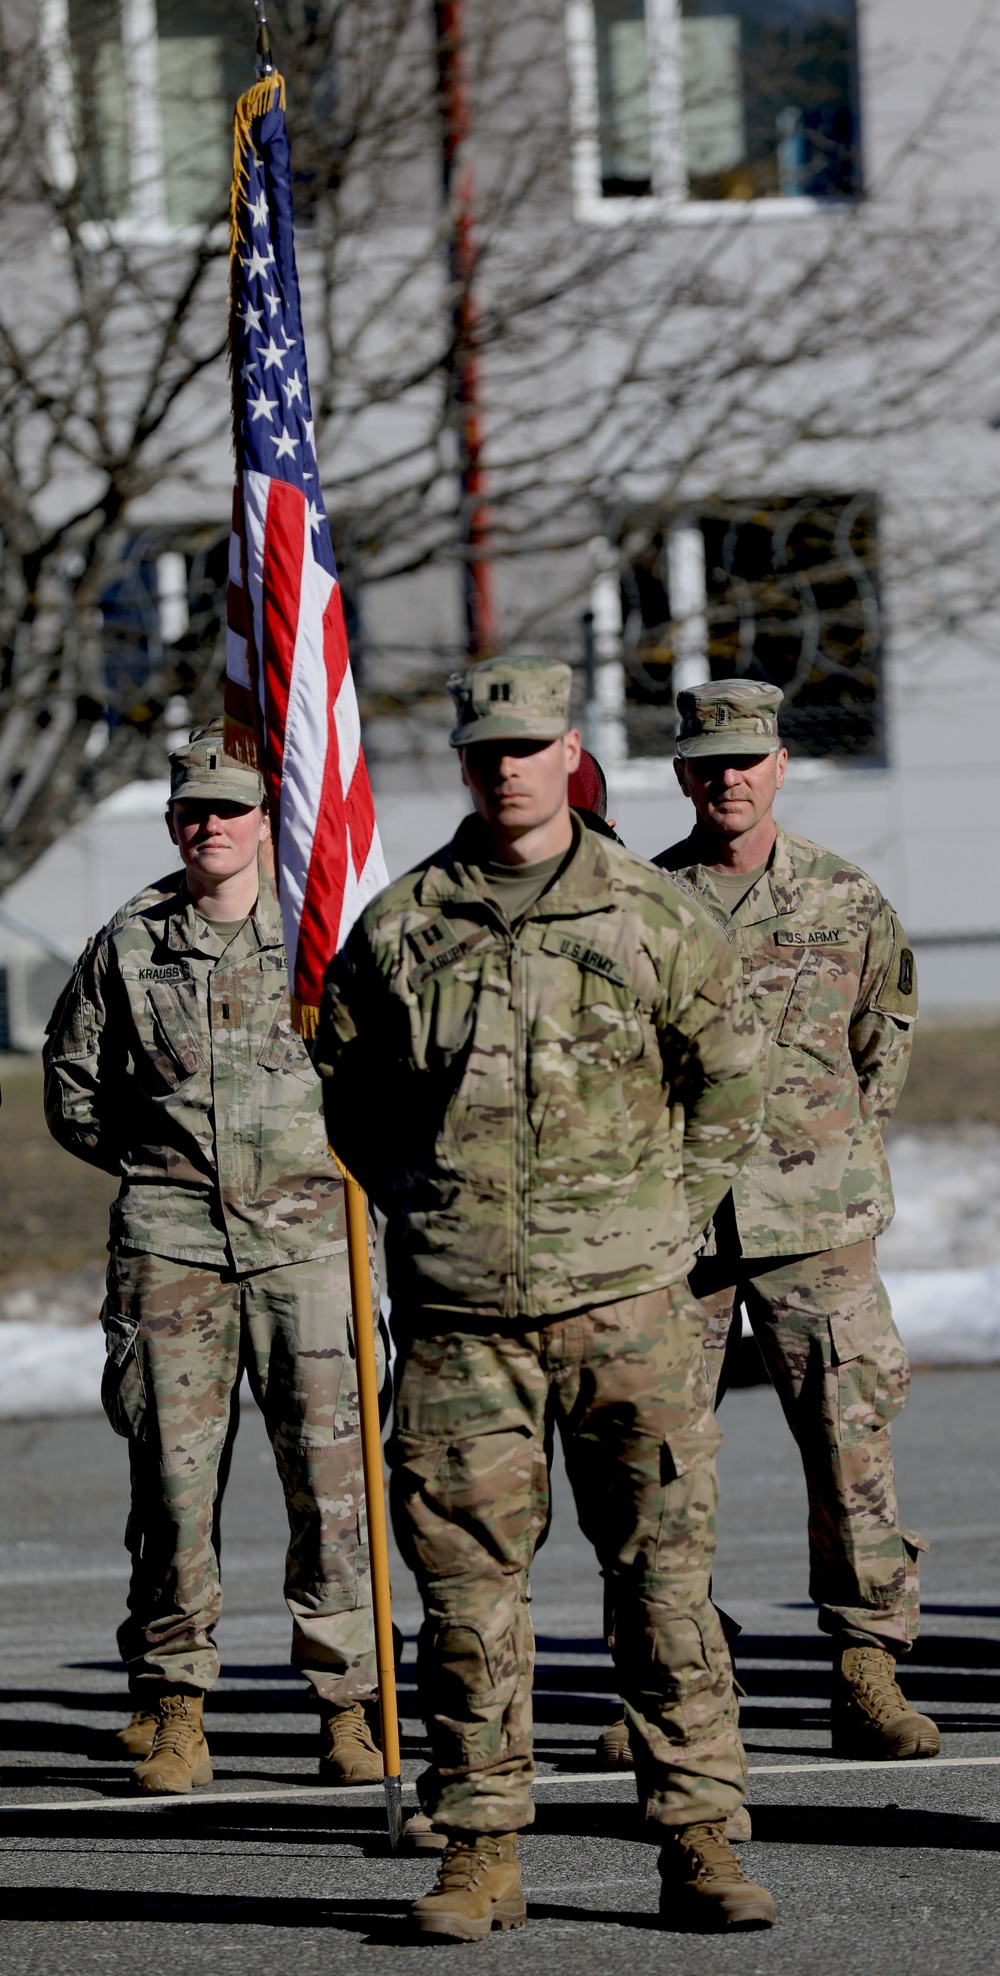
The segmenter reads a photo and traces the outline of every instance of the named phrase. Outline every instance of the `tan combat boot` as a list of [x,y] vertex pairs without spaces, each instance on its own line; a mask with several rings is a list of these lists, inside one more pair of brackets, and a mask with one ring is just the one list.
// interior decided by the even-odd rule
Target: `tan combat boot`
[[430,1818],[421,1810],[416,1810],[406,1819],[402,1827],[400,1838],[400,1851],[407,1853],[444,1852],[448,1843],[447,1834],[433,1827]]
[[131,1773],[138,1788],[147,1795],[189,1794],[193,1787],[212,1783],[213,1776],[208,1747],[203,1731],[203,1694],[190,1691],[164,1691],[159,1698],[155,1733],[149,1754]]
[[603,1730],[597,1740],[595,1753],[601,1767],[609,1769],[634,1769],[626,1719],[622,1715]]
[[158,1721],[157,1715],[149,1706],[137,1708],[133,1713],[128,1724],[116,1733],[116,1739],[130,1758],[139,1759],[148,1756],[152,1748]]
[[[599,1762],[603,1768],[632,1770],[634,1766],[629,1740],[627,1723],[623,1715],[603,1731],[597,1740],[596,1753]],[[728,1816],[725,1826],[725,1837],[731,1843],[747,1842],[752,1835],[750,1814],[746,1806],[742,1806]]]
[[346,1707],[338,1708],[323,1703],[321,1711],[321,1746],[318,1767],[320,1780],[331,1786],[355,1785],[381,1781],[384,1774],[382,1756],[373,1736],[368,1713],[364,1704],[357,1702]]
[[940,1736],[934,1721],[910,1708],[895,1679],[895,1658],[875,1642],[870,1646],[849,1645],[841,1649],[835,1660],[831,1714],[832,1754],[843,1758],[908,1759],[935,1756],[940,1750]]
[[439,1868],[437,1882],[430,1893],[413,1903],[410,1912],[418,1933],[462,1941],[482,1940],[494,1929],[511,1929],[524,1925],[527,1917],[519,1866],[516,1834],[492,1835],[470,1833],[450,1836]]
[[703,1932],[761,1929],[774,1925],[776,1915],[772,1897],[764,1888],[748,1880],[725,1838],[725,1822],[721,1819],[676,1829],[666,1836],[658,1866],[661,1878],[660,1919],[666,1929]]

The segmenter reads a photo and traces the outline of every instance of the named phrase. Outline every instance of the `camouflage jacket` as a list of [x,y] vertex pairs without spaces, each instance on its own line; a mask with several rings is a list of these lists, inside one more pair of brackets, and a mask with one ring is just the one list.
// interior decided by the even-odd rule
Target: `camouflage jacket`
[[45,1049],[45,1107],[50,1131],[64,1147],[90,1163],[121,1176],[121,1191],[112,1209],[111,1245],[243,1273],[342,1250],[345,1236],[342,1182],[328,1154],[319,1090],[306,1048],[290,1026],[285,952],[275,891],[263,874],[255,912],[230,945],[194,907],[182,871],[139,894],[91,941],[53,1013]]
[[[869,876],[829,851],[779,828],[771,865],[728,921],[727,931],[741,958],[744,980],[766,1036],[764,1124],[759,1142],[732,1189],[740,1240],[747,1256],[819,1252],[878,1235],[891,1221],[894,1205],[882,1134],[904,1083],[918,1003],[913,956],[894,911]],[[723,914],[707,868],[691,861],[695,842],[690,838],[662,853],[654,862],[683,880],[710,909]]]
[[738,962],[708,914],[645,861],[574,823],[574,853],[568,866],[513,933],[478,866],[483,840],[477,820],[469,818],[450,845],[386,889],[367,909],[328,971],[314,1060],[324,1080],[332,1144],[388,1216],[393,1300],[427,1308],[461,1307],[503,1318],[535,1319],[661,1287],[685,1274],[693,1257],[692,1235],[704,1227],[758,1134],[759,1030],[740,989]]

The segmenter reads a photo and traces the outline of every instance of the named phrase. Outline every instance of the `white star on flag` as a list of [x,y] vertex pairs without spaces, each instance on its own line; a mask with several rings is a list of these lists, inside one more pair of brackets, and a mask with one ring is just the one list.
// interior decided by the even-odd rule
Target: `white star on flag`
[[251,377],[256,368],[256,364],[246,359],[241,367],[240,375],[243,383],[247,384],[251,381]]
[[252,412],[253,423],[262,417],[272,418],[273,412],[277,407],[277,401],[271,401],[267,399],[262,385],[258,397],[255,401],[247,399]]
[[307,506],[307,513],[311,528],[314,532],[318,532],[321,524],[321,519],[318,507],[314,500],[310,500]]
[[306,441],[315,453],[314,428],[314,421],[310,418],[304,421],[304,429]]
[[270,318],[273,318],[280,305],[279,298],[277,294],[269,290],[262,292],[262,297],[268,308]]
[[256,201],[251,204],[248,201],[248,210],[255,226],[265,226],[269,209],[264,191],[261,190]]
[[248,281],[253,279],[255,275],[265,276],[267,272],[268,262],[261,254],[257,247],[253,246],[250,259],[243,264]]
[[302,385],[296,368],[289,380],[283,382],[283,388],[285,392],[287,405],[302,399]]
[[292,437],[284,426],[281,433],[276,442],[276,460],[285,456],[293,458],[298,448],[299,442]]
[[260,331],[262,324],[262,313],[254,309],[248,299],[242,318],[247,327],[248,331]]
[[259,353],[263,360],[265,369],[268,370],[275,365],[282,366],[288,354],[288,349],[280,350],[271,336],[268,343]]

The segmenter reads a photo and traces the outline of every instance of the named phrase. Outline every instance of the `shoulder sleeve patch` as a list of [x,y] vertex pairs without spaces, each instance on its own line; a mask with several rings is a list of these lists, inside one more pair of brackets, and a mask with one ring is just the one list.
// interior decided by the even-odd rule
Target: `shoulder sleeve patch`
[[914,1021],[918,1013],[917,976],[913,951],[906,941],[904,931],[893,913],[893,949],[890,961],[881,985],[871,1005],[877,1011],[904,1021]]

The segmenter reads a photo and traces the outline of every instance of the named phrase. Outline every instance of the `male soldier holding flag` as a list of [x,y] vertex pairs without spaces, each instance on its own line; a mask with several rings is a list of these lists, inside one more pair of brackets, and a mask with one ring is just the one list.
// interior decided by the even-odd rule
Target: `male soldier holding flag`
[[569,667],[525,657],[479,662],[450,681],[459,716],[452,736],[476,810],[447,845],[370,903],[329,969],[315,1051],[333,1146],[386,1215],[398,1360],[392,1496],[397,1537],[420,1585],[426,1614],[418,1658],[433,1761],[419,1783],[423,1808],[448,1841],[435,1888],[412,1909],[419,1933],[469,1941],[524,1921],[516,1832],[530,1823],[532,1638],[526,1596],[533,1543],[544,1521],[546,1411],[551,1394],[580,1518],[612,1588],[617,1618],[615,1652],[646,1816],[660,1841],[663,1925],[709,1929],[770,1926],[771,1896],[745,1879],[723,1831],[746,1785],[728,1653],[707,1592],[716,1530],[715,1428],[701,1354],[701,1315],[685,1284],[694,1244],[757,1137],[759,1039],[731,949],[703,909],[625,848],[586,831],[568,809],[567,780],[579,762],[580,736],[569,728]]
[[376,1677],[341,1178],[329,1158],[314,1076],[305,1047],[290,1026],[286,959],[275,889],[259,862],[267,827],[260,774],[226,754],[219,719],[172,756],[168,827],[185,869],[176,882],[149,888],[119,912],[85,952],[53,1016],[45,1052],[47,1121],[68,1151],[122,1178],[112,1215],[108,1293],[102,1314],[109,1348],[102,1397],[112,1425],[130,1441],[135,1547],[128,1618],[118,1634],[138,1715],[154,1716],[150,1747],[133,1774],[145,1794],[177,1794],[212,1780],[201,1707],[220,1670],[213,1636],[222,1601],[212,1521],[233,1398],[244,1365],[269,1433],[285,1495],[290,1531],[284,1593],[293,1617],[292,1660],[316,1692],[323,1724],[319,1774],[331,1785],[377,1780],[383,1768],[372,1734]]

